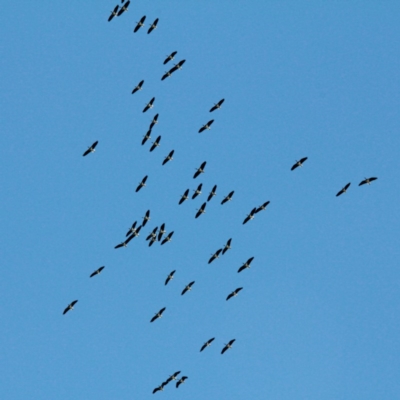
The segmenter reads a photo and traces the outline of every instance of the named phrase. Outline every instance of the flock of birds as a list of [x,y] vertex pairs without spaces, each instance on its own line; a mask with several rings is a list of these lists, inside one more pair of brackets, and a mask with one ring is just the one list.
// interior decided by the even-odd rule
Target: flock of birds
[[[115,246],[115,249],[126,247],[131,240],[139,236],[141,229],[145,227],[150,218],[150,210],[147,210],[140,225],[135,221],[126,233],[125,240]],[[163,245],[171,241],[174,231],[169,232],[166,236],[165,222],[159,227],[155,227],[146,238],[149,247],[158,242]],[[187,380],[187,376],[178,377],[181,371],[177,371],[153,390],[153,394],[163,390],[168,383],[176,380],[176,389]],[[110,22],[114,17],[118,17],[128,10],[130,1],[121,0],[122,6],[116,5],[108,19]],[[231,249],[232,238],[230,238],[223,247],[215,251],[208,261],[208,265]],[[217,185],[214,185],[206,200],[197,211],[195,218],[199,217],[206,212],[206,206],[216,195]],[[271,201],[266,201],[260,206],[253,208],[243,221],[244,225],[254,218],[257,213],[266,209]],[[157,123],[159,114],[155,114],[141,144],[144,145],[151,137],[152,130]],[[181,69],[186,60],[182,60],[162,76],[161,81],[171,76],[174,72]],[[207,162],[205,160],[196,170],[193,176],[193,180],[204,173]],[[240,266],[237,272],[239,273],[251,267],[250,266],[255,257],[251,257]],[[303,166],[308,157],[304,157],[292,164],[291,171]],[[95,151],[99,141],[95,141],[83,154],[84,158]],[[150,320],[151,323],[162,317],[166,307],[162,307]],[[226,99],[222,99],[213,105],[209,111],[213,112],[220,109]],[[211,119],[199,129],[199,133],[210,129],[215,120]],[[186,189],[178,202],[179,206],[189,198],[190,189]],[[136,188],[136,193],[146,186],[148,177],[146,174]],[[144,24],[147,16],[143,16],[132,31],[136,33]],[[243,287],[239,287],[227,295],[227,301],[239,294]],[[183,295],[192,289],[196,281],[192,281],[184,287],[181,293]],[[162,163],[162,166],[173,160],[174,150],[171,150]],[[221,200],[221,206],[230,201],[234,194],[233,190]],[[202,183],[200,183],[192,195],[193,200],[202,193]],[[143,113],[154,107],[155,96],[143,108]],[[209,347],[216,338],[212,337],[201,346],[200,352]],[[232,346],[236,339],[231,339],[221,350],[222,355]],[[154,151],[160,144],[161,136],[158,136],[150,148],[150,152]],[[347,192],[351,184],[349,181],[336,195],[337,197]],[[132,90],[132,94],[142,89],[145,80],[141,80]],[[362,180],[359,185],[371,184],[377,177],[370,177]],[[164,281],[166,286],[174,277],[176,270],[172,270]],[[78,300],[74,300],[64,309],[63,314],[73,309]],[[159,21],[158,17],[150,26],[147,32],[149,34],[156,28]],[[164,61],[164,65],[175,58],[177,51],[173,51]],[[90,274],[90,278],[100,274],[105,267],[102,266]]]

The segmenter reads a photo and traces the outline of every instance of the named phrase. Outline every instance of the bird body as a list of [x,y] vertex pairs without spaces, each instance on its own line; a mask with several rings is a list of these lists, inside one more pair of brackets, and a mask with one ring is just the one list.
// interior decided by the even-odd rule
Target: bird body
[[77,300],[72,301],[65,309],[64,308],[63,315],[64,315],[69,311],[74,309],[74,305],[79,301]]
[[305,158],[301,158],[298,162],[297,160],[296,163],[291,167],[291,171],[292,171],[298,167],[301,167],[303,164],[308,158],[309,157],[303,157]]
[[187,376],[183,376],[176,384],[176,388],[178,388],[181,384],[185,382],[186,378],[187,380],[188,378]]
[[176,271],[177,270],[173,270],[168,276],[165,282],[165,286],[166,285],[168,284],[170,280],[172,280]]
[[174,231],[172,231],[172,233],[171,231],[165,239],[164,237],[164,239],[161,243],[162,246],[164,244],[171,241],[173,239],[171,239],[174,233]]
[[222,251],[222,254],[226,254],[224,253],[229,250],[230,248],[231,250],[231,244],[232,238],[230,238],[225,245]]
[[268,202],[263,203],[261,206],[256,209],[255,213],[257,213],[263,210],[265,210],[268,205],[269,205],[270,201],[266,201]]
[[179,200],[179,205],[181,205],[184,201],[188,199],[189,189],[187,189],[181,197],[180,202]]
[[193,197],[192,195],[192,199],[194,199],[203,192],[201,192],[202,188],[202,184],[203,183],[199,184],[197,188],[194,192]]
[[128,6],[129,8],[130,1],[129,1],[125,4],[124,4],[118,12],[117,15],[118,16],[122,15],[125,11],[128,11]]
[[198,211],[195,216],[195,218],[198,218],[200,215],[205,213],[206,212],[205,210],[207,202],[206,204],[206,202],[202,204],[202,205]]
[[164,61],[163,63],[164,65],[168,63],[170,61],[172,61],[177,53],[177,51],[172,52],[168,57],[167,55],[167,57]]
[[221,201],[221,205],[225,204],[226,202],[231,201],[232,197],[234,193],[234,191],[232,191]]
[[160,226],[160,230],[158,234],[158,241],[161,241],[162,237],[166,232],[165,227],[165,223],[164,223]]
[[202,133],[205,130],[210,130],[211,128],[212,123],[213,125],[214,120],[211,120],[209,121],[199,129],[198,133]]
[[144,217],[143,216],[143,221],[142,226],[144,227],[146,224],[150,219],[150,210],[147,210]]
[[148,110],[152,108],[153,108],[153,104],[155,100],[155,98],[154,96],[144,108],[142,112],[144,113]]
[[221,354],[224,354],[224,352],[232,347],[232,345],[235,341],[235,339],[231,339],[233,340],[230,340],[228,344],[227,343],[223,349],[222,348]]
[[93,276],[97,275],[101,273],[101,271],[106,267],[102,266],[99,268],[90,275],[90,278],[95,277]]
[[245,224],[249,221],[253,219],[256,212],[257,212],[257,208],[256,207],[251,210],[250,215],[249,213],[245,219],[244,218],[243,224]]
[[181,294],[182,295],[183,295],[188,291],[190,291],[192,287],[195,282],[196,281],[193,281],[189,283],[183,290]]
[[172,160],[173,160],[173,158],[174,150],[172,150],[164,160],[162,164],[163,165],[164,165],[168,162]]
[[157,17],[154,22],[151,24],[150,28],[149,28],[147,33],[149,34],[155,29],[156,29],[159,19]]
[[206,161],[204,161],[196,171],[193,177],[193,179],[197,178],[201,173],[204,173],[204,169],[206,165]]
[[217,185],[214,185],[214,186],[207,199],[207,203],[208,202],[215,196],[216,196],[216,193]]
[[142,145],[144,145],[147,141],[147,140],[151,139],[151,129],[149,129],[144,137],[143,136]]
[[209,264],[216,259],[219,258],[219,254],[224,250],[222,249],[218,249],[211,257],[208,262],[208,264]]
[[336,197],[340,196],[341,194],[346,193],[347,190],[351,184],[350,182],[346,184],[336,195]]
[[143,25],[144,27],[144,21],[145,23],[146,16],[143,16],[140,20],[135,27],[133,31],[135,34]]
[[206,342],[203,345],[200,350],[201,353],[205,348],[209,347],[214,340],[216,338],[212,338],[210,339]]
[[254,258],[255,257],[252,257],[250,258],[239,268],[237,272],[239,273],[245,269],[250,268],[250,265]]
[[136,192],[138,192],[141,188],[146,186],[146,183],[148,176],[146,175],[139,184],[136,189]]
[[109,22],[116,16],[117,16],[118,11],[119,7],[119,5],[116,5],[108,19],[108,23]]
[[132,90],[132,94],[136,93],[137,91],[142,90],[142,85],[143,87],[144,80],[143,80],[141,81],[140,81],[138,85]]
[[150,322],[154,322],[157,319],[161,318],[164,311],[165,311],[166,307],[163,308],[157,313],[155,315],[150,321]]
[[153,144],[150,149],[150,153],[151,152],[156,148],[160,146],[160,144],[159,144],[161,139],[161,135],[160,137],[159,135]]
[[223,99],[221,99],[218,103],[214,104],[214,106],[208,111],[211,112],[212,112],[216,110],[221,108],[221,106],[225,100]]
[[226,300],[228,300],[233,297],[236,297],[238,294],[243,288],[241,287],[236,289],[227,296]]
[[366,178],[362,181],[360,182],[359,186],[363,186],[362,185],[366,184],[370,185],[371,182],[378,179],[377,177],[373,177],[369,178]]
[[157,113],[153,118],[153,119],[150,124],[149,129],[151,130],[154,126],[155,125],[159,122],[158,121],[159,114]]
[[84,157],[89,154],[95,152],[95,149],[98,143],[98,141],[95,141],[83,154]]

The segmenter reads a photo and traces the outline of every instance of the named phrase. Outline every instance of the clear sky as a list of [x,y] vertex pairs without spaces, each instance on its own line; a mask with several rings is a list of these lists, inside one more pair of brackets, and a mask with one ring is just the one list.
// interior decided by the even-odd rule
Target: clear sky
[[[319,399],[400,399],[400,298],[399,243],[400,197],[399,164],[400,3],[396,1],[214,1],[174,0],[132,1],[127,12],[107,23],[116,1],[23,1],[3,3],[0,18],[1,51],[0,116],[1,325],[0,396],[4,400],[149,399]],[[149,208],[152,218],[127,248],[114,249],[135,220],[140,221]],[[174,238],[169,244],[148,246],[145,237],[164,222]],[[154,396],[151,391],[177,371],[189,378],[178,390],[172,382]],[[179,198],[188,187],[191,192],[203,182],[203,194],[178,206]],[[207,259],[231,237],[232,249],[209,265]],[[241,224],[250,210],[268,200],[271,204],[246,225]],[[156,112],[160,116],[150,139],[143,147],[140,142]],[[218,192],[198,219],[193,218],[215,184]],[[181,59],[187,60],[182,69],[162,82],[161,76]],[[208,161],[204,174],[194,180],[193,174],[202,161]],[[144,14],[146,26],[134,34],[132,29]],[[98,139],[96,152],[82,158],[83,152]],[[221,348],[231,339],[237,339],[232,348],[221,356]],[[212,129],[199,134],[198,129],[213,117]],[[237,287],[244,287],[237,297],[226,301],[226,296]],[[224,98],[223,108],[210,114],[211,105]],[[252,256],[251,268],[237,274],[238,268]],[[165,306],[164,317],[150,324],[151,317]],[[302,168],[289,169],[301,157],[309,157]],[[136,194],[135,188],[146,174],[148,185]],[[221,206],[221,199],[234,189],[233,201]],[[62,316],[65,306],[77,298],[75,309]],[[379,177],[370,185],[358,186],[364,177]],[[344,196],[334,196],[349,181],[352,185]],[[174,50],[179,54],[164,67],[163,60]],[[181,291],[190,281],[195,281],[192,290],[181,297]],[[149,36],[146,29],[158,17],[158,27]],[[142,109],[153,96],[154,108],[143,114]],[[132,95],[131,90],[144,78],[143,90]],[[161,134],[160,146],[150,153],[151,143]],[[162,167],[162,160],[174,149],[174,159]],[[214,336],[212,345],[200,354],[200,346]],[[88,275],[104,264],[103,273],[90,279]],[[165,287],[164,282],[171,270],[176,270],[174,279]]]

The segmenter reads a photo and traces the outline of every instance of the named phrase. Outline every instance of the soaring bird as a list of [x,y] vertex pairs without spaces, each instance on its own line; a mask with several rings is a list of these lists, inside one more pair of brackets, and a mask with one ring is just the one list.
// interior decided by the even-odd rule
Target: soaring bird
[[297,160],[296,163],[291,167],[291,171],[292,171],[298,167],[301,167],[303,164],[308,158],[309,157],[303,157],[305,158],[301,158],[298,162]]
[[202,133],[204,130],[208,130],[211,129],[211,125],[213,124],[214,120],[211,120],[209,121],[199,129],[198,133]]
[[255,214],[257,211],[257,207],[256,207],[252,209],[249,215],[244,219],[243,224],[246,224],[248,221],[253,219]]
[[139,82],[137,86],[134,86],[136,87],[132,90],[132,94],[136,93],[138,91],[142,90],[142,85],[143,87],[144,80],[143,80]]
[[219,258],[219,254],[224,250],[222,249],[218,249],[211,257],[208,262],[208,264],[209,264],[215,260],[215,259]]
[[362,181],[360,182],[359,186],[366,184],[368,184],[368,185],[373,181],[379,179],[376,177],[372,177],[370,178],[366,178]]
[[172,239],[172,237],[174,233],[174,231],[172,231],[172,233],[171,231],[165,239],[164,237],[164,239],[161,243],[162,246],[164,244],[171,241]]
[[341,194],[346,193],[347,190],[351,184],[350,182],[346,184],[336,195],[336,197],[340,196]]
[[166,280],[165,281],[165,285],[167,285],[168,284],[170,280],[172,280],[174,275],[176,271],[177,270],[173,270],[168,276]]
[[185,382],[186,378],[187,380],[188,378],[187,376],[183,376],[176,384],[176,388],[178,388],[181,384]]
[[149,129],[144,137],[143,136],[142,145],[144,145],[147,141],[147,140],[151,139],[151,129]]
[[207,199],[207,202],[209,202],[216,194],[217,185],[214,185],[214,186]]
[[173,51],[164,61],[163,63],[164,65],[168,63],[170,61],[172,61],[177,53],[177,51]]
[[158,241],[161,241],[162,237],[166,232],[165,227],[165,223],[164,223],[160,226],[160,230],[158,234]]
[[147,33],[149,34],[155,29],[156,29],[159,19],[157,17],[154,22],[151,24],[150,28],[149,28]]
[[182,295],[183,295],[188,291],[190,291],[192,287],[195,282],[196,281],[193,281],[189,283],[183,290],[181,294]]
[[178,371],[176,372],[169,377],[165,382],[165,384],[167,384],[173,380],[177,380],[177,376],[179,375],[181,371]]
[[237,272],[239,273],[245,269],[250,268],[250,265],[254,258],[255,257],[252,257],[250,258],[239,268]]
[[143,25],[144,27],[144,21],[145,23],[146,16],[143,16],[140,20],[135,27],[133,31],[135,34]]
[[150,124],[149,129],[151,130],[154,126],[155,125],[159,122],[158,121],[159,114],[157,113],[153,118],[153,119]]
[[157,139],[153,143],[150,149],[150,153],[151,152],[156,148],[159,147],[160,139],[161,141],[161,136],[158,136]]
[[232,347],[232,345],[235,341],[235,339],[233,339],[229,341],[228,344],[227,343],[223,349],[222,348],[221,354],[224,354],[224,352]]
[[194,192],[193,197],[192,195],[192,199],[194,199],[203,192],[201,192],[202,188],[202,184],[203,183],[199,184],[197,188]]
[[179,205],[181,205],[184,201],[188,199],[189,189],[187,189],[181,197],[180,202],[179,200]]
[[221,201],[221,205],[222,205],[231,200],[234,193],[234,191],[232,191]]
[[146,183],[148,176],[146,175],[139,184],[136,189],[136,193],[137,192],[143,187],[146,186]]
[[174,150],[171,150],[167,157],[166,156],[162,164],[163,165],[164,165],[168,162],[172,160],[173,160],[173,158]]
[[126,238],[128,236],[135,231],[135,226],[136,228],[137,221],[135,221],[132,225],[131,227],[126,234]]
[[206,165],[206,161],[204,161],[196,171],[193,177],[193,179],[197,178],[201,173],[204,173],[204,169]]
[[95,277],[93,276],[97,275],[101,273],[101,271],[106,267],[102,266],[99,268],[90,275],[90,278]]
[[128,11],[128,6],[129,8],[130,1],[127,2],[127,3],[123,5],[117,14],[117,16],[120,16],[123,12]]
[[205,213],[206,211],[205,212],[206,204],[208,203],[204,202],[200,208],[199,210],[198,208],[197,214],[196,212],[195,218],[198,218],[200,215]]
[[155,100],[155,97],[153,97],[145,107],[142,112],[143,112],[143,113],[152,108],[153,108],[153,104]]
[[154,322],[157,319],[161,318],[164,311],[165,311],[166,307],[163,308],[157,313],[155,315],[150,321],[150,322]]
[[216,338],[212,338],[210,339],[206,342],[203,345],[200,350],[201,353],[205,348],[209,347],[214,340]]
[[73,310],[74,308],[74,306],[78,301],[79,300],[76,300],[72,301],[65,309],[64,308],[63,315],[67,313],[69,310]]
[[164,389],[164,385],[165,387],[164,383],[160,385],[161,386],[155,388],[152,393],[154,394],[158,391],[163,391]]
[[182,60],[176,64],[173,68],[170,69],[171,73],[172,73],[178,70],[182,69],[183,64],[187,61],[186,60]]
[[135,229],[135,231],[123,242],[119,244],[114,247],[116,249],[123,247],[127,247],[128,243],[135,237],[139,235],[139,232],[141,228],[140,226],[139,228]]
[[270,201],[266,201],[268,202],[263,203],[261,206],[256,209],[255,213],[257,213],[266,209],[267,206],[269,205]]
[[173,69],[170,70],[166,72],[165,73],[162,77],[161,80],[165,80],[167,77],[171,76],[173,71],[171,70]]
[[153,239],[156,239],[157,235],[158,226],[154,228],[151,233],[147,236],[146,241]]
[[143,221],[142,226],[144,227],[146,224],[150,219],[150,210],[147,210],[144,217],[143,216]]
[[241,287],[239,288],[238,288],[232,292],[227,296],[226,300],[228,300],[233,297],[236,297],[238,294],[243,288]]
[[230,248],[231,250],[231,244],[232,238],[230,238],[225,245],[222,251],[222,254],[226,254],[224,253],[229,250]]
[[220,108],[221,108],[221,106],[225,100],[223,99],[221,99],[218,103],[214,104],[214,105],[210,110],[209,112],[212,112]]
[[119,7],[119,5],[116,5],[108,19],[108,22],[110,22],[117,14]]
[[95,149],[98,143],[98,141],[95,141],[83,154],[83,156],[85,156],[91,153],[95,152]]

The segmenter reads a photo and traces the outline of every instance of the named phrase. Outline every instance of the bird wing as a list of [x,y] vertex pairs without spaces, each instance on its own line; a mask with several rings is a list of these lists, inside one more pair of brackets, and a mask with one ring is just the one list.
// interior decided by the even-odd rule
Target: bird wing
[[336,195],[337,198],[339,196],[345,192],[345,189],[341,189]]
[[83,154],[83,156],[85,156],[89,154],[91,152],[89,148],[88,150],[86,150]]
[[245,269],[246,268],[244,265],[240,267],[237,272],[239,273]]
[[305,157],[301,159],[300,158],[300,162],[301,164],[305,162],[308,158],[309,157]]
[[209,112],[213,112],[214,111],[218,108],[217,105],[213,106],[209,111]]
[[207,346],[207,343],[203,344],[203,345],[200,350],[201,353]]
[[199,129],[198,133],[202,133],[206,128],[207,127],[203,126]]
[[291,172],[292,171],[298,167],[300,165],[296,162],[291,168]]
[[244,219],[243,224],[246,224],[250,219],[250,217],[248,216]]
[[227,297],[226,300],[229,300],[232,296],[233,298],[234,293],[233,295],[234,292],[230,293]]
[[233,339],[229,341],[229,345],[231,346],[235,341],[235,339]]
[[201,211],[200,210],[196,213],[195,218],[197,218],[201,215]]
[[226,346],[222,349],[221,354],[225,354],[223,353],[229,348]]
[[187,292],[188,288],[188,286],[186,286],[181,293],[181,295],[183,295]]
[[122,243],[121,243],[117,245],[113,248],[117,249],[124,246],[123,245]]

